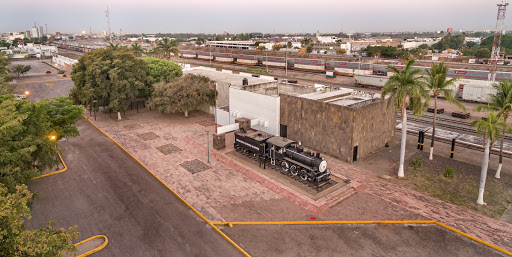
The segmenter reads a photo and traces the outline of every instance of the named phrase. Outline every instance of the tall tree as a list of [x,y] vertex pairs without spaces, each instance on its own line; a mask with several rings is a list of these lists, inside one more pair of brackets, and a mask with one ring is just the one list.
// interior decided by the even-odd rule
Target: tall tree
[[174,80],[167,84],[163,83],[155,84],[155,89],[153,94],[153,98],[150,102],[150,106],[154,107],[161,112],[167,113],[182,112],[188,117],[188,112],[195,109],[204,103],[206,103],[213,107],[215,100],[215,90],[213,82],[208,78],[204,76],[199,76],[191,74],[187,74],[187,75]]
[[[465,108],[460,102],[455,99],[454,92],[450,87],[455,85],[455,82],[460,79],[458,78],[447,79],[448,67],[444,66],[444,62],[437,64],[432,64],[431,69],[427,71],[427,77],[421,77],[421,81],[423,85],[430,93],[434,99],[434,112],[433,121],[432,136],[429,159],[433,161],[433,155],[434,147],[437,116],[437,103],[438,97],[443,97],[450,103],[454,104],[461,109],[465,111]],[[427,98],[427,102],[431,98]]]
[[75,104],[81,104],[90,110],[98,111],[100,105],[106,107],[105,111],[110,113],[117,112],[119,120],[121,117],[121,112],[127,109],[128,103],[137,97],[140,90],[144,88],[150,81],[147,75],[147,65],[145,61],[139,58],[136,58],[131,50],[125,47],[122,47],[115,51],[110,48],[94,50],[82,56],[74,66],[71,74],[74,85],[70,92],[70,96]]
[[47,114],[47,106],[41,102],[33,103],[26,101],[15,101],[13,95],[4,95],[0,97],[0,182],[8,188],[11,193],[18,184],[25,184],[45,169],[52,167],[57,163],[53,157],[56,155],[56,142],[49,139],[49,135],[53,133]]
[[66,230],[62,228],[56,230],[53,227],[57,224],[54,222],[49,222],[47,227],[35,230],[25,230],[25,221],[31,218],[30,209],[28,205],[34,195],[29,192],[26,185],[17,186],[13,193],[9,193],[6,187],[0,183],[0,256],[17,256],[21,257],[30,256],[40,256],[57,257],[64,253],[73,254],[78,250],[71,240],[79,237],[76,226]]
[[158,41],[157,47],[162,53],[165,59],[170,60],[172,53],[177,58],[180,52],[177,47],[178,47],[178,42],[175,40],[169,40],[169,38],[163,38],[159,43]]
[[490,153],[490,149],[494,143],[496,139],[500,136],[500,132],[501,128],[505,126],[504,122],[501,119],[495,112],[490,112],[486,120],[477,120],[472,122],[470,126],[475,127],[478,135],[483,135],[484,154],[482,162],[481,170],[480,183],[478,195],[477,204],[482,205],[484,204],[484,193],[487,174]]
[[47,113],[48,120],[49,120],[51,129],[54,131],[55,136],[59,139],[79,136],[79,132],[75,124],[82,118],[83,110],[82,106],[76,106],[72,105],[72,100],[67,96],[62,97],[57,97],[50,99],[44,99],[41,103],[46,105]]
[[493,86],[496,91],[497,92],[489,97],[488,101],[488,105],[481,105],[477,106],[476,110],[479,111],[485,110],[488,111],[494,111],[498,112],[498,116],[502,117],[505,126],[503,126],[501,133],[500,151],[499,160],[499,165],[495,177],[500,178],[503,160],[503,151],[504,141],[506,133],[508,127],[507,121],[509,117],[512,110],[512,85],[510,81],[501,81],[501,82],[493,84]]
[[405,152],[407,129],[407,113],[406,108],[408,104],[415,115],[419,117],[425,109],[426,105],[426,100],[429,96],[428,92],[419,81],[419,74],[421,70],[417,68],[413,68],[414,60],[410,59],[402,70],[398,70],[395,66],[389,65],[388,69],[392,70],[394,73],[382,89],[381,94],[381,99],[387,99],[388,103],[387,102],[388,109],[392,102],[396,111],[400,111],[401,115],[401,122],[402,130],[401,139],[400,162],[398,173],[398,177],[404,177],[404,168]]
[[135,56],[138,57],[142,56],[142,55],[144,52],[144,50],[141,45],[140,46],[137,42],[133,44],[132,43],[131,48]]

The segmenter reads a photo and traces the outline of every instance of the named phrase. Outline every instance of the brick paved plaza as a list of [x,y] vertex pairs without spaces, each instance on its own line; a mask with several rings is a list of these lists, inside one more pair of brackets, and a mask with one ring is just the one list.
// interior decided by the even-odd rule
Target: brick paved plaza
[[[254,169],[232,159],[227,153],[232,151],[233,135],[227,135],[227,149],[218,152],[212,148],[212,138],[211,133],[215,131],[213,116],[197,111],[191,113],[187,119],[181,115],[168,115],[140,108],[138,113],[133,110],[127,111],[121,122],[104,114],[98,113],[96,122],[93,118],[89,119],[124,147],[134,156],[205,216],[212,221],[274,221],[309,220],[313,217],[317,220],[435,220],[508,250],[512,250],[512,224],[501,222],[471,211],[396,185],[377,177],[375,173],[353,166],[327,156],[328,165],[332,172],[361,184],[360,191],[350,196],[341,202],[320,213],[316,213],[302,207],[296,196],[290,195],[285,185],[278,186],[270,177],[258,181],[242,173],[237,167],[249,170]],[[210,133],[210,161],[208,164],[207,145],[207,129]]]

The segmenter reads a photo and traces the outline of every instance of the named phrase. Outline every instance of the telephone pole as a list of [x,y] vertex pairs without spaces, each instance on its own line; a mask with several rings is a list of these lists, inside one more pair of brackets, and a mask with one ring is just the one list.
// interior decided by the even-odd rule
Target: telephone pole
[[488,79],[491,82],[495,82],[496,77],[497,65],[498,61],[500,57],[500,51],[503,32],[504,22],[505,18],[506,8],[509,4],[504,2],[503,0],[501,4],[497,4],[498,8],[496,27],[491,57],[489,60],[490,67]]

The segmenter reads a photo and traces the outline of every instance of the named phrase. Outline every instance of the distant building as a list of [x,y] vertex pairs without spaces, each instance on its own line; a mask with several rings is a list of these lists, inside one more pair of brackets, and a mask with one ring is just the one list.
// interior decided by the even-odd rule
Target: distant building
[[255,45],[256,44],[251,41],[210,41],[206,42],[206,45],[210,47],[223,48],[227,48],[246,49],[255,49]]
[[42,26],[33,26],[31,30],[31,34],[33,38],[39,38],[43,37],[43,30]]
[[477,44],[478,46],[481,42],[482,38],[480,37],[465,37],[464,43],[465,41],[465,43],[468,42],[473,42]]
[[412,49],[417,48],[421,45],[425,44],[429,46],[431,46],[436,43],[441,39],[437,38],[414,38],[412,39],[407,39],[403,42],[402,43],[403,48],[406,49]]

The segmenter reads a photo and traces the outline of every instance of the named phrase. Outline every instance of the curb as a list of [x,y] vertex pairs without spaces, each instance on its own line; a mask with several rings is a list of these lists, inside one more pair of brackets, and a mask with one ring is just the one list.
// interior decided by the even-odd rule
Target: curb
[[64,167],[63,169],[53,172],[46,174],[41,175],[33,178],[31,179],[33,180],[49,176],[61,173],[67,170],[67,167],[65,163],[60,154],[60,153],[57,152],[58,155],[62,164]]
[[108,243],[108,239],[106,236],[102,235],[96,235],[80,242],[75,244],[75,246],[77,246],[84,243],[94,239],[101,238],[102,238],[105,240],[103,244],[100,246],[85,253],[77,256],[78,257],[84,257],[90,255],[103,249]]
[[192,206],[178,194],[172,189],[168,186],[151,171],[143,164],[132,155],[123,147],[116,141],[107,134],[102,130],[95,124],[89,118],[82,114],[83,117],[88,121],[103,134],[120,148],[132,158],[140,165],[145,169],[156,179],[177,197],[188,207],[196,214],[208,224],[217,232],[223,237],[244,255],[250,257],[250,255],[243,249],[239,246],[230,238],[226,235],[210,221],[200,213]]
[[218,225],[226,225],[233,228],[233,225],[302,225],[325,224],[435,224],[458,234],[477,242],[501,252],[506,254],[512,256],[512,252],[503,249],[467,234],[456,229],[434,220],[405,220],[401,221],[296,221],[256,222],[214,222],[211,224]]

